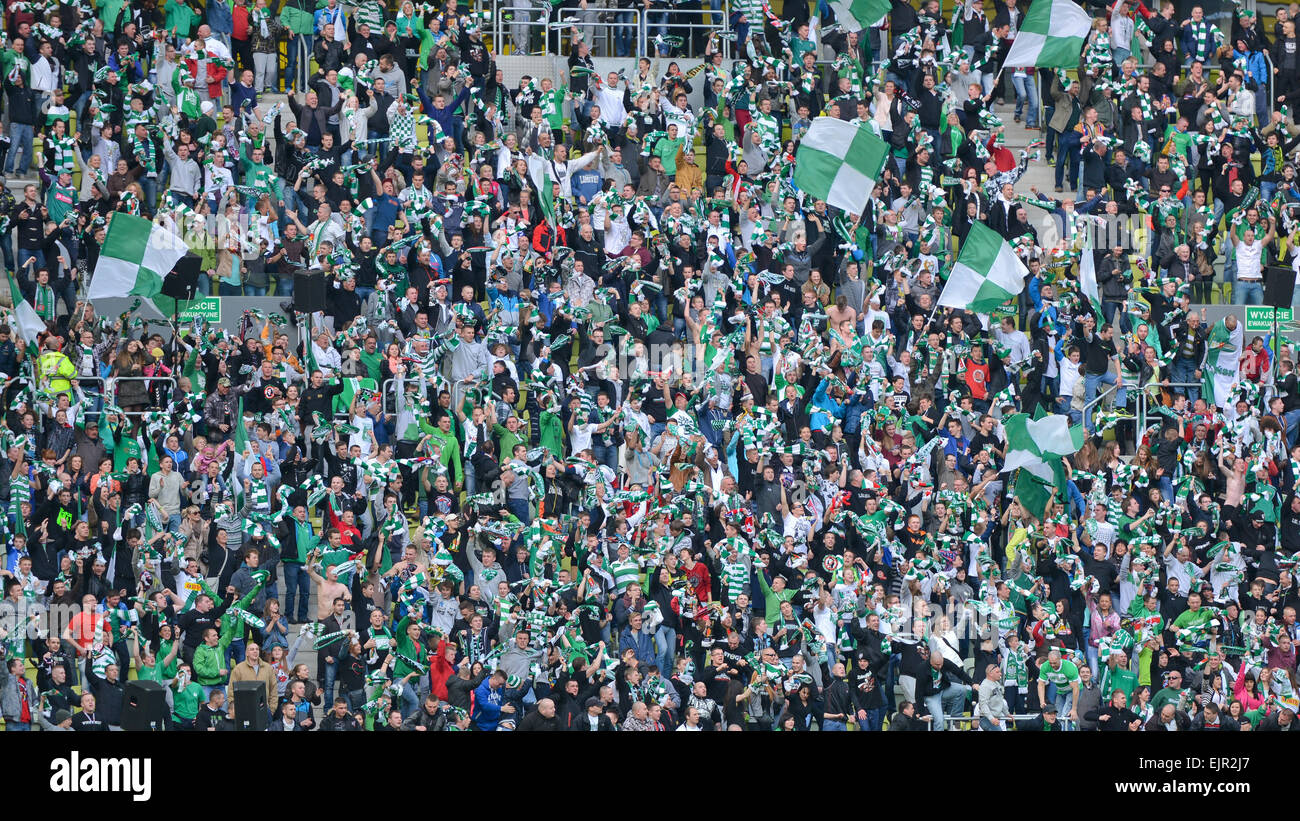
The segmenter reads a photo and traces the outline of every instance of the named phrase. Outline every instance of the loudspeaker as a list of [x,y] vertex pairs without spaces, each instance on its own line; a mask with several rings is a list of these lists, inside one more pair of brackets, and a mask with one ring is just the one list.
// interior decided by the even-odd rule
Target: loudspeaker
[[293,307],[297,311],[304,313],[311,313],[326,310],[326,292],[327,278],[321,273],[299,273],[294,275]]
[[122,729],[126,731],[163,731],[167,729],[169,711],[167,707],[163,686],[158,682],[151,680],[127,680],[124,685],[124,695],[121,722]]
[[1289,267],[1275,266],[1267,266],[1264,273],[1264,294],[1263,299],[1264,305],[1279,308],[1291,308],[1294,293],[1296,274],[1295,270]]
[[268,726],[268,711],[265,681],[242,681],[232,684],[235,716],[235,729],[243,731],[266,731]]
[[170,297],[174,299],[188,301],[194,299],[196,293],[197,279],[201,270],[201,258],[193,253],[188,253],[176,263],[173,272],[163,278],[162,295]]

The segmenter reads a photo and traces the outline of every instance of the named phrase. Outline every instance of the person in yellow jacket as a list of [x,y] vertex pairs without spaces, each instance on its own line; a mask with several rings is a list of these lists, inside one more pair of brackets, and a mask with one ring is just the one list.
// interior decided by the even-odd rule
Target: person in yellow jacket
[[68,357],[62,353],[62,339],[52,336],[46,341],[44,350],[37,361],[38,386],[41,391],[54,395],[71,392],[72,386],[71,380],[78,375],[78,371]]

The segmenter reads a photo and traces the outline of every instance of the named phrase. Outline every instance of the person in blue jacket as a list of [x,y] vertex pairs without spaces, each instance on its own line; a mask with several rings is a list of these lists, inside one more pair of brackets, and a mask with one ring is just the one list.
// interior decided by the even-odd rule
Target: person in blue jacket
[[513,718],[514,706],[506,702],[504,690],[506,674],[497,669],[475,689],[472,718],[477,729],[483,731],[495,731],[499,723],[505,718]]

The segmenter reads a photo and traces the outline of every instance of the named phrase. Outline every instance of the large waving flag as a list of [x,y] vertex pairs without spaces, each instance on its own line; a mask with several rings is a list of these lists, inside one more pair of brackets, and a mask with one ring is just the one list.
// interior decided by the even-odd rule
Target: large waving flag
[[856,31],[873,26],[881,21],[891,10],[891,0],[830,0],[831,7],[835,13],[836,20],[845,30]]
[[1074,68],[1078,66],[1086,38],[1091,28],[1091,18],[1074,0],[1038,0],[1029,8],[1003,65],[1017,67],[1028,66]]
[[811,196],[854,215],[862,214],[889,155],[889,146],[868,128],[835,118],[823,116],[815,118],[797,150],[793,180],[796,187]]
[[88,293],[88,299],[134,296],[149,298],[161,294],[163,279],[187,252],[188,248],[180,237],[146,219],[117,211],[111,217],[102,249],[94,270]]
[[1028,414],[1017,413],[1004,420],[1007,442],[1006,461],[1002,472],[1022,468],[1044,479],[1050,480],[1053,476],[1049,462],[1057,462],[1062,457],[1072,456],[1084,445],[1084,431],[1081,425],[1070,426],[1068,417],[1058,414],[1046,415],[1034,421]]
[[938,301],[939,305],[966,309],[982,315],[982,319],[1005,302],[1023,291],[1028,270],[1015,254],[1011,246],[996,232],[982,223],[974,223],[961,246],[959,254]]
[[1102,321],[1103,313],[1095,267],[1095,257],[1092,244],[1092,230],[1088,227],[1084,232],[1084,241],[1079,264],[1079,287],[1081,292],[1088,300],[1098,322]]
[[531,180],[538,192],[539,204],[548,223],[555,225],[554,180],[551,161],[535,154],[527,156],[527,164]]
[[1014,494],[1027,509],[1037,517],[1042,518],[1046,511],[1048,502],[1056,492],[1067,490],[1062,458],[1076,453],[1084,444],[1084,428],[1079,425],[1071,426],[1065,415],[1044,415],[1036,420],[1021,412],[1004,419],[1007,442],[1007,452],[1003,472],[1017,470],[1014,486]]
[[1239,363],[1244,337],[1243,325],[1239,320],[1234,330],[1227,329],[1226,320],[1221,320],[1213,326],[1207,339],[1205,359],[1202,367],[1203,375],[1203,396],[1221,409],[1225,408],[1231,395],[1233,386],[1238,379]]
[[33,307],[25,298],[11,273],[7,273],[8,283],[14,307],[12,313],[16,331],[20,337],[30,344],[35,345],[39,334],[47,330],[46,323],[42,320]]

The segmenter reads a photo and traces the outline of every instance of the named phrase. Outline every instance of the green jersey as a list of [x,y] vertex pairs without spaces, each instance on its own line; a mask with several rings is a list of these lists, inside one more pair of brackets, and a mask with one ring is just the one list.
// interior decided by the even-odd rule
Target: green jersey
[[542,116],[551,129],[561,129],[564,124],[564,102],[568,91],[567,87],[558,87],[541,93],[539,104],[542,112]]
[[1053,668],[1050,661],[1044,661],[1039,667],[1039,678],[1058,686],[1065,685],[1078,680],[1079,676],[1077,667],[1073,662],[1063,659],[1059,668]]

